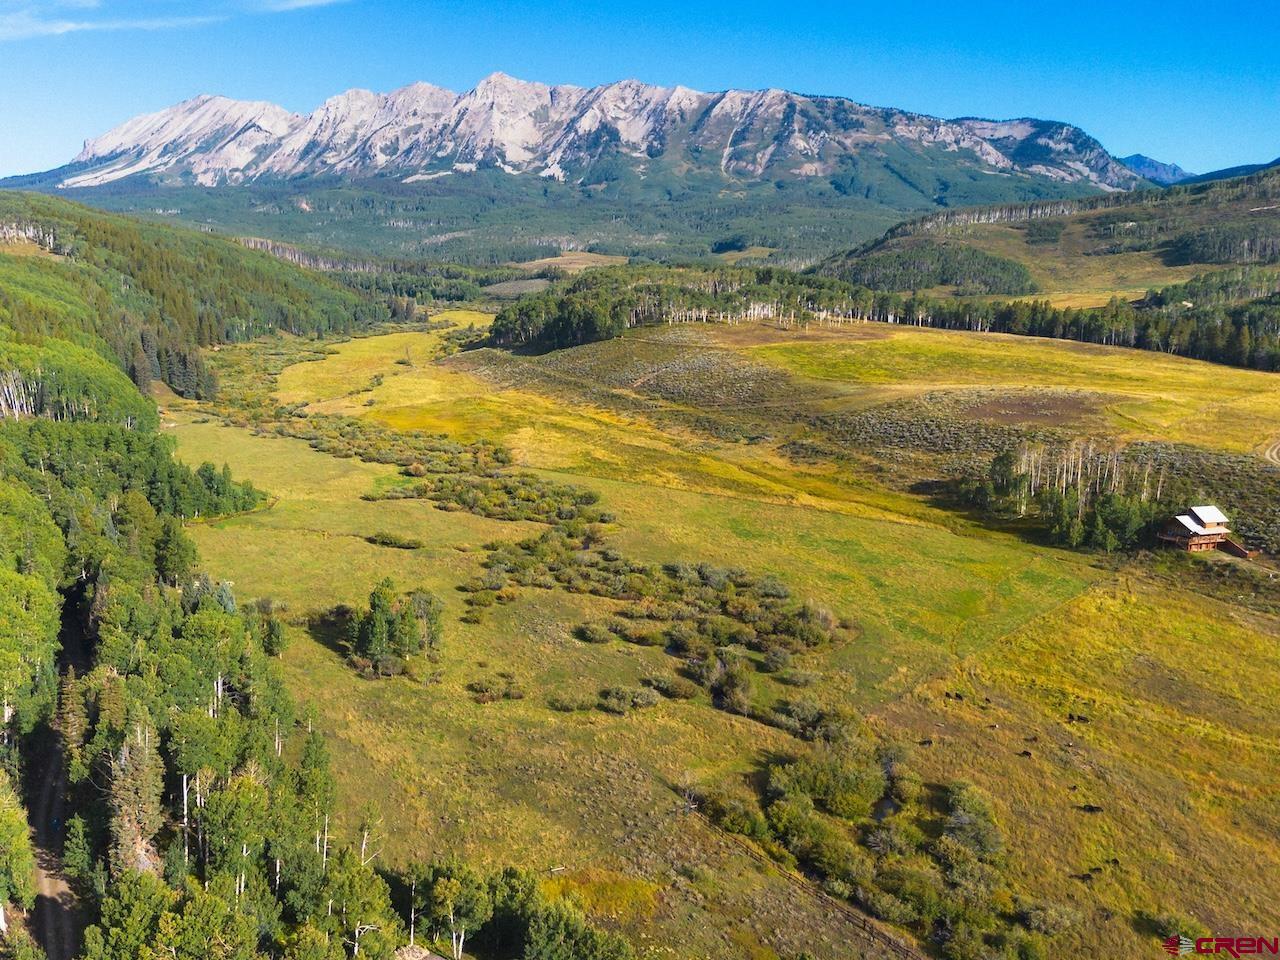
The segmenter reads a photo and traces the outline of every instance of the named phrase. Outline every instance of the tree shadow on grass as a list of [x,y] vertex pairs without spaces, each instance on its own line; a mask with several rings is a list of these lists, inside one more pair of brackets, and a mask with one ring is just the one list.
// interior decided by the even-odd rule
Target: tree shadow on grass
[[1140,910],[1134,913],[1129,921],[1130,927],[1140,936],[1155,939],[1163,939],[1167,934],[1163,932],[1161,923],[1156,916],[1144,910]]
[[306,628],[310,636],[321,645],[345,658],[351,657],[350,639],[356,613],[354,609],[342,603],[332,608],[312,614],[307,621]]
[[924,498],[929,506],[957,516],[987,530],[1010,534],[1023,542],[1038,546],[1053,546],[1052,542],[1044,526],[1025,518],[997,516],[967,501],[959,495],[953,484],[942,480],[924,480],[912,484],[908,489],[910,493]]

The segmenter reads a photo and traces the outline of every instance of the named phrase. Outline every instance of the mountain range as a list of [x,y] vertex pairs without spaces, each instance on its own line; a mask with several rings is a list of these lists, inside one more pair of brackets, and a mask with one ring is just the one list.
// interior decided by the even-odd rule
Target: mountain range
[[269,103],[202,95],[158,112],[139,116],[88,142],[72,163],[44,177],[53,185],[72,188],[95,187],[141,175],[160,182],[212,186],[322,175],[353,177],[390,176],[410,183],[486,167],[573,183],[589,183],[602,164],[621,164],[642,178],[661,166],[666,172],[714,172],[731,181],[829,178],[848,166],[901,151],[919,158],[943,155],[973,173],[1035,182],[1051,192],[1055,183],[1109,191],[1142,186],[1143,177],[1112,157],[1095,139],[1070,124],[1027,118],[997,121],[969,117],[947,120],[897,109],[872,107],[839,97],[804,95],[781,90],[701,92],[681,86],[660,87],[629,80],[588,88],[527,82],[496,72],[462,95],[421,82],[384,94],[355,89],[334,97],[306,116]]
[[1140,176],[1154,183],[1166,186],[1188,180],[1197,176],[1184,170],[1176,164],[1159,161],[1142,154],[1133,154],[1119,159],[1121,163]]

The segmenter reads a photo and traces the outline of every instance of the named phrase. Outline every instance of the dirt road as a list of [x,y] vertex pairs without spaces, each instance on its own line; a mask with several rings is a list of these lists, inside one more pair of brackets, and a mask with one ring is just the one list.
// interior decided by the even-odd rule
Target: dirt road
[[1280,466],[1280,439],[1278,439],[1268,447],[1263,450],[1263,457],[1276,465]]
[[43,751],[44,767],[31,812],[36,861],[37,898],[34,911],[34,934],[50,960],[70,960],[78,952],[80,925],[76,899],[65,879],[59,854],[65,821],[66,775],[60,750],[53,746],[47,751]]
[[[67,779],[61,741],[54,730],[46,728],[37,735],[30,765],[31,787],[29,802],[36,867],[37,897],[31,924],[34,936],[44,949],[49,960],[71,960],[78,953],[84,924],[78,902],[63,873],[61,855],[66,819]],[[73,666],[80,675],[84,673],[89,657],[73,603],[68,599],[63,608],[62,645],[60,668],[65,670]]]

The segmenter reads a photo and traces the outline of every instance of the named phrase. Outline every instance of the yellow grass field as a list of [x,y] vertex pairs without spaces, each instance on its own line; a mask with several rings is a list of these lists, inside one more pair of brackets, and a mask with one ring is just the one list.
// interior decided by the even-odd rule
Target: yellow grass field
[[515,265],[533,272],[549,267],[557,268],[571,274],[579,273],[590,268],[623,264],[627,262],[627,257],[592,253],[584,251],[562,251],[560,255],[522,262]]
[[20,240],[11,242],[0,242],[0,255],[15,257],[32,257],[59,260],[64,258],[47,250],[33,241]]
[[727,264],[734,265],[746,259],[760,259],[768,257],[775,252],[775,248],[757,245],[748,247],[742,250],[728,251],[718,255],[718,259]]
[[1146,351],[1000,334],[971,334],[955,331],[873,325],[849,333],[814,331],[746,348],[752,358],[781,367],[798,376],[833,384],[851,393],[877,388],[942,390],[975,387],[1001,387],[1013,390],[1051,388],[1081,391],[1094,395],[1104,412],[1108,429],[1125,438],[1166,440],[1242,452],[1258,450],[1280,431],[1280,379],[1268,373],[1233,368]]
[[1088,306],[1104,304],[1114,295],[1134,299],[1150,289],[1183,282],[1208,269],[1203,265],[1165,265],[1157,251],[1150,251],[1093,255],[1086,252],[1089,248],[1088,231],[1090,222],[1106,211],[1070,218],[1058,243],[1050,245],[1028,245],[1024,230],[1004,224],[976,224],[963,227],[964,243],[1026,264],[1039,288],[1054,297],[1079,298],[1056,303],[1060,306]]

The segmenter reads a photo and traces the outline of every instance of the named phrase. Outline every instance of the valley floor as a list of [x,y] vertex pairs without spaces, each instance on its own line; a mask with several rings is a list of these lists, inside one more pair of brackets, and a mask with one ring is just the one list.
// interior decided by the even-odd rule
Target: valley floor
[[[1028,895],[1074,906],[1075,920],[1054,944],[1062,957],[1154,950],[1148,915],[1187,912],[1222,934],[1267,928],[1280,886],[1280,794],[1272,772],[1280,758],[1280,720],[1266,704],[1280,670],[1280,618],[1160,580],[1142,564],[1105,563],[984,528],[890,482],[897,474],[868,460],[797,462],[786,450],[820,418],[947,389],[999,391],[996,416],[1008,419],[1008,397],[1033,387],[1078,393],[1078,420],[1135,436],[1195,436],[1200,423],[1217,425],[1229,450],[1264,449],[1280,431],[1280,391],[1271,378],[1180,360],[1070,345],[929,331],[845,330],[787,334],[748,327],[709,331],[660,330],[535,359],[472,351],[439,361],[440,332],[398,332],[339,344],[326,359],[284,367],[274,388],[278,402],[509,447],[520,466],[594,490],[618,519],[614,543],[644,561],[732,564],[771,574],[858,624],[852,641],[805,654],[798,665],[817,676],[812,695],[859,710],[890,737],[915,744],[915,762],[929,782],[968,778],[992,794],[1009,845],[1009,870]],[[430,501],[361,499],[403,481],[395,467],[317,453],[304,440],[267,436],[174,399],[165,414],[184,460],[223,463],[276,498],[268,510],[192,527],[204,564],[245,598],[272,597],[286,604],[291,641],[283,661],[292,687],[328,733],[348,830],[371,801],[387,819],[385,856],[393,865],[449,853],[537,867],[656,957],[838,958],[881,955],[815,886],[769,864],[686,806],[685,786],[753,785],[768,757],[793,749],[788,734],[697,700],[671,700],[628,716],[551,711],[546,699],[636,681],[671,661],[658,648],[576,641],[572,626],[611,610],[609,601],[557,591],[528,591],[469,626],[458,585],[479,574],[484,543],[528,536],[534,526],[438,509]],[[360,680],[332,638],[307,624],[337,603],[359,604],[385,575],[403,589],[424,585],[446,601],[443,659],[387,681]],[[476,704],[466,685],[500,671],[513,673],[525,698]],[[388,530],[427,544],[413,551],[373,545],[364,538]],[[780,682],[762,677],[758,696],[766,702],[789,695]]]

